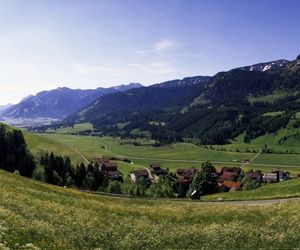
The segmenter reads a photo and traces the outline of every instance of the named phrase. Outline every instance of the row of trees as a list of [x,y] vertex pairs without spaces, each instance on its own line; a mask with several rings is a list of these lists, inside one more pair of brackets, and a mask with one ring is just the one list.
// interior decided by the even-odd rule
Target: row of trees
[[104,172],[100,170],[98,163],[93,164],[91,163],[86,166],[82,163],[78,164],[74,167],[72,166],[71,161],[69,157],[55,156],[52,151],[51,153],[42,153],[39,160],[39,167],[37,167],[33,174],[34,178],[54,185],[65,186],[77,186],[78,188],[91,190],[96,191],[98,190],[103,191],[108,186],[109,180],[108,176]]
[[35,168],[35,163],[32,155],[27,148],[27,146],[22,133],[20,130],[8,130],[6,126],[0,124],[0,168],[10,172],[15,172],[15,171],[19,172],[22,176],[31,177],[33,172]]

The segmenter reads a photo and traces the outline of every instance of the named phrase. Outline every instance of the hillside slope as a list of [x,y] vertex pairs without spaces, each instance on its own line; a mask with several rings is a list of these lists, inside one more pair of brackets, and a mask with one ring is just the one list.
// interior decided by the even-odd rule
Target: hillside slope
[[82,193],[49,185],[15,175],[0,171],[0,248],[8,247],[12,249],[33,249],[37,247],[44,249],[132,249],[197,248],[202,247],[212,249],[243,249],[274,248],[289,249],[299,247],[300,237],[298,233],[300,229],[299,202],[244,206],[246,205],[221,204],[215,205],[192,202],[160,201],[154,200],[113,198]]
[[44,118],[61,119],[80,109],[81,109],[90,104],[94,101],[101,96],[108,94],[129,90],[129,89],[141,87],[141,84],[133,83],[128,85],[122,85],[114,87],[106,88],[89,89],[85,90],[77,89],[62,88],[58,88],[53,90],[41,92],[34,96],[30,96],[23,99],[20,103],[11,106],[1,113],[1,117],[5,120],[10,119],[31,119]]
[[[200,83],[198,78],[189,78],[182,86],[178,80],[169,85],[161,84],[106,96],[99,99],[90,106],[66,120],[76,122],[91,122],[100,131],[104,134],[131,137],[145,135],[164,142],[169,142],[184,140],[195,141],[200,144],[225,144],[240,134],[245,132],[244,141],[248,142],[267,133],[274,133],[280,129],[286,127],[300,109],[300,57],[293,61],[281,60],[233,69],[227,72],[221,72],[210,78],[203,79]],[[299,127],[300,121],[297,117],[292,126]],[[198,84],[185,84],[194,82],[198,80]],[[277,115],[267,115],[269,112]]]
[[202,76],[197,76],[195,77],[185,78],[181,80],[175,80],[140,88],[104,96],[100,98],[88,107],[67,118],[67,120],[79,121],[82,120],[88,121],[93,120],[99,120],[104,116],[113,113],[120,114],[129,114],[132,112],[138,112],[150,110],[163,110],[166,108],[169,110],[177,110],[186,105],[201,92],[203,86],[208,81],[210,77]]

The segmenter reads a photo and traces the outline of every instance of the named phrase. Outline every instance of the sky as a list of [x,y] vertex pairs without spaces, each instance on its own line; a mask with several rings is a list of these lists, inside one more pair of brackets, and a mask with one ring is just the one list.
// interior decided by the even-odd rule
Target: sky
[[59,87],[82,88],[81,89],[113,86],[137,81],[145,86],[163,81],[198,75],[213,75],[220,71],[228,70],[236,67],[280,59],[295,59],[300,52],[300,20],[299,16],[300,0],[190,0],[30,0],[0,0],[0,105],[17,102],[27,95]]

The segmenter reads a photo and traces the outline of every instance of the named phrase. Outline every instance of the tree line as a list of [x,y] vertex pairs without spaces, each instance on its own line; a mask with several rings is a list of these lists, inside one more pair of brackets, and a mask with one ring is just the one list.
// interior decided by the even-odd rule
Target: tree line
[[31,177],[33,172],[35,168],[35,164],[34,159],[32,155],[28,149],[22,133],[20,130],[14,130],[16,129],[10,130],[6,126],[1,124],[0,127],[0,168],[10,172],[18,172],[21,176]]

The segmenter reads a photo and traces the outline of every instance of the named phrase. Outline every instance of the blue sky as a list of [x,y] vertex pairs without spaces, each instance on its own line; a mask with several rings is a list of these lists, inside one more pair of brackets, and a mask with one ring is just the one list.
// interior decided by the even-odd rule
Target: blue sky
[[197,75],[212,75],[218,72],[240,66],[278,59],[294,59],[300,52],[300,20],[299,16],[300,0],[221,0],[106,0],[81,1],[47,0],[0,0],[0,104],[19,101],[22,97],[44,90],[65,86],[73,88],[89,88],[104,87],[133,82],[138,82],[147,85],[167,80]]

